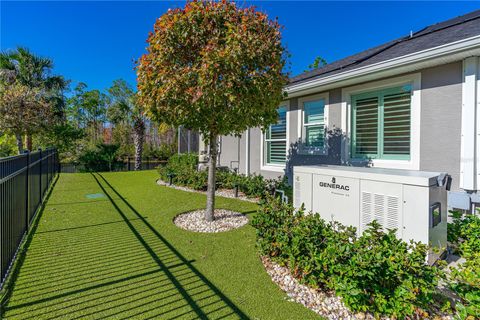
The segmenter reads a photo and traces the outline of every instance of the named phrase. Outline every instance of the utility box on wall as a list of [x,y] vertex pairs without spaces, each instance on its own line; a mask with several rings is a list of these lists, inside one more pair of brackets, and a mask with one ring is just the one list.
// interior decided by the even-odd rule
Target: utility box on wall
[[[447,240],[447,191],[442,181],[446,174],[440,173],[408,170],[339,166],[298,166],[294,167],[294,204],[298,209],[303,203],[306,210],[319,213],[323,219],[329,221],[334,220],[346,225],[356,226],[359,232],[363,232],[369,223],[376,219],[386,229],[396,229],[398,237],[406,241],[415,240],[442,249],[446,248]],[[440,253],[430,253],[429,262],[435,261]]]

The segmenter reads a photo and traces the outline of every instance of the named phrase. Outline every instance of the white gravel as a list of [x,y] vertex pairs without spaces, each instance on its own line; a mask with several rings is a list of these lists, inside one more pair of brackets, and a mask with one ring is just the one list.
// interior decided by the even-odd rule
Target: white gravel
[[238,212],[222,209],[216,209],[214,213],[214,221],[209,222],[204,219],[205,209],[198,210],[181,214],[174,218],[174,223],[179,227],[190,231],[206,233],[215,233],[227,231],[239,228],[248,223],[248,218],[244,215]]
[[[325,292],[319,289],[314,289],[299,283],[299,281],[293,277],[287,267],[283,267],[272,261],[267,257],[262,257],[261,260],[267,272],[275,283],[287,294],[289,300],[301,304],[327,319],[337,320],[370,319],[375,319],[374,316],[368,313],[352,313],[343,303],[340,297],[338,297],[332,292]],[[452,317],[447,315],[437,315],[431,319],[441,319],[443,320],[452,319]],[[382,317],[386,320],[390,318]]]
[[[215,192],[216,196],[220,196],[229,198],[233,198],[245,201],[256,203],[259,201],[259,198],[252,198],[248,197],[243,193],[239,191],[238,197],[235,197],[235,193],[234,190],[230,189],[220,189]],[[165,186],[179,190],[190,192],[194,192],[204,194],[207,192],[203,191],[195,190],[187,187],[172,185],[170,185],[166,182],[158,178],[157,183],[158,185]]]

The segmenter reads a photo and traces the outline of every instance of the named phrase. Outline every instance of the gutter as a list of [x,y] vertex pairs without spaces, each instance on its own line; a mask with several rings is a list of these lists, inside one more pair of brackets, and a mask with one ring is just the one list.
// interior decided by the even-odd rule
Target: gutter
[[[423,63],[435,59],[440,59],[446,56],[464,53],[466,57],[460,57],[459,60],[469,56],[480,55],[480,35],[468,38],[413,53],[392,59],[380,62],[329,76],[314,79],[295,84],[287,85],[284,90],[290,98],[327,89],[322,87],[330,86],[339,82],[348,80],[358,82],[362,81],[361,77],[372,76],[377,73],[383,72],[384,73],[395,70],[399,68]],[[408,70],[403,69],[396,73],[408,72]]]

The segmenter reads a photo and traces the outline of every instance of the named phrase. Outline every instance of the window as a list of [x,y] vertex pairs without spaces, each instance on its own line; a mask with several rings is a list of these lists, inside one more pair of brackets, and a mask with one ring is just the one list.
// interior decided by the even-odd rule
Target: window
[[279,119],[278,123],[270,126],[265,135],[265,145],[266,163],[275,165],[282,164],[286,162],[287,133],[286,131],[287,127],[286,119],[287,111],[287,107],[281,107],[278,109]]
[[325,104],[325,99],[320,100],[304,102],[304,118],[302,132],[302,136],[304,137],[303,146],[306,150],[312,152],[319,151],[323,151],[324,146],[325,132],[324,114]]
[[406,86],[361,94],[352,96],[352,156],[356,158],[386,159],[410,160],[411,120],[411,84]]

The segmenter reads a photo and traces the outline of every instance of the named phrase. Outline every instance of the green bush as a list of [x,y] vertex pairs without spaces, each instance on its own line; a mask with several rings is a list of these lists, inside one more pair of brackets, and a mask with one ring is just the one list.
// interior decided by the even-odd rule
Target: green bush
[[257,243],[260,253],[289,268],[293,275],[301,282],[313,287],[323,287],[335,291],[352,311],[367,311],[379,315],[386,315],[398,318],[403,318],[416,314],[433,302],[433,295],[439,276],[439,270],[435,267],[424,264],[428,247],[419,243],[407,243],[395,237],[395,231],[383,232],[378,223],[373,222],[359,238],[354,227],[347,227],[335,222],[326,222],[317,214],[305,214],[304,210],[295,211],[292,205],[283,203],[268,196],[252,223],[256,229]]
[[[254,174],[249,176],[232,172],[227,170],[217,170],[216,177],[216,187],[220,189],[234,189],[237,185],[239,190],[249,197],[263,197],[265,193],[272,194],[275,189],[284,189],[291,200],[291,187],[288,186],[288,182],[286,178],[280,179],[265,179],[263,176]],[[163,181],[169,181],[169,174],[173,175],[172,182],[177,185],[186,186],[198,190],[207,190],[208,171],[197,171],[198,159],[198,154],[191,154],[176,154],[170,157],[167,164],[159,169],[160,176]]]
[[458,254],[462,256],[466,261],[458,267],[452,269],[451,276],[451,289],[455,291],[462,300],[456,307],[458,315],[461,319],[476,319],[480,318],[480,217],[473,215],[463,215],[458,212],[452,212],[452,223],[448,223],[448,239],[455,248]]
[[386,314],[401,318],[415,314],[418,308],[426,308],[433,300],[433,296],[438,280],[439,273],[438,269],[425,264],[426,256],[428,249],[426,245],[412,242],[408,243],[397,238],[395,229],[387,232],[381,231],[381,226],[374,221],[365,232],[353,243],[350,256],[343,268],[343,274],[337,278],[336,291],[342,297],[345,304],[353,310],[358,311],[370,311],[376,314]]
[[85,171],[90,172],[113,171],[119,168],[123,164],[117,160],[119,145],[99,144],[93,149],[89,149],[85,151],[80,155],[79,159],[79,163],[83,165]]
[[160,176],[163,181],[169,181],[169,175],[173,175],[172,182],[177,185],[187,186],[196,190],[206,190],[207,186],[207,172],[203,171],[197,171],[198,159],[198,155],[192,153],[190,154],[176,154],[170,157],[167,164],[159,169]]

